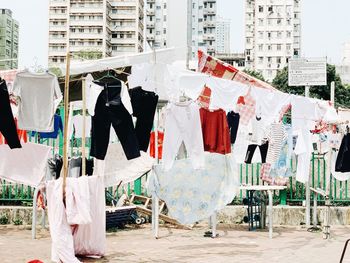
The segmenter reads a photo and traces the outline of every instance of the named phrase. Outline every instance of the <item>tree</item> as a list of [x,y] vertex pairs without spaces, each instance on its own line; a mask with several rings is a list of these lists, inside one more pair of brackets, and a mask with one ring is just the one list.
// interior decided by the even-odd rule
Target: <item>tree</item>
[[75,58],[80,58],[84,60],[89,60],[98,59],[102,58],[102,52],[98,50],[81,50],[76,53],[75,54]]
[[[338,106],[343,106],[350,107],[350,86],[344,86],[341,81],[340,76],[336,73],[336,69],[334,65],[327,64],[327,86],[312,86],[310,90],[310,97],[322,99],[326,100],[330,100],[330,86],[332,81],[335,81],[335,85],[336,89],[335,94],[335,104]],[[288,93],[300,95],[304,95],[305,88],[304,86],[298,87],[292,86],[288,86],[288,67],[284,67],[283,69],[278,72],[272,83],[273,86],[282,91]]]
[[49,71],[58,77],[64,76],[63,75],[61,69],[57,67],[53,67],[49,68]]
[[263,76],[260,72],[253,70],[248,69],[244,69],[243,72],[244,72],[251,76],[260,80],[265,81],[265,80]]

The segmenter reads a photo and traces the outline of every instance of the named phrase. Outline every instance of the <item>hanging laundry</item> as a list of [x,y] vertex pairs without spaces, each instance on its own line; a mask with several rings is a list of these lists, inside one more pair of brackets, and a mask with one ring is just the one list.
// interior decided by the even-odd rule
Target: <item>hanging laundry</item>
[[191,101],[183,103],[173,103],[168,106],[165,122],[165,130],[163,146],[163,163],[166,170],[169,170],[173,164],[182,142],[184,142],[187,152],[194,168],[200,168],[204,166],[204,152],[203,139],[200,116],[198,105]]
[[46,174],[47,161],[49,157],[52,153],[52,148],[45,145],[36,144],[32,143],[26,143],[22,145],[22,148],[16,149],[11,149],[6,145],[0,145],[0,178],[13,182],[19,183],[31,186],[36,187],[42,182],[44,177]]
[[[108,93],[108,88],[106,89],[102,84],[102,86],[97,84],[93,82],[94,80],[91,74],[88,74],[86,78],[86,107],[90,116],[94,116],[95,114],[95,110],[98,99],[102,91],[106,90],[103,92]],[[117,93],[113,93],[118,96],[119,96],[122,103],[126,109],[131,115],[132,113],[132,107],[127,87],[123,81],[120,81],[121,89],[122,90],[119,89]],[[111,92],[108,97],[111,99],[113,92]]]
[[246,126],[242,125],[240,125],[238,129],[236,141],[233,147],[233,157],[235,161],[236,162],[240,164],[244,163],[245,161],[247,150],[250,143],[249,144],[248,137],[248,130]]
[[249,163],[248,164],[252,163],[253,158],[256,148],[259,147],[261,159],[260,162],[265,164],[267,155],[269,145],[268,141],[263,144],[259,145],[253,144],[249,145],[247,151],[245,159],[245,163]]
[[288,135],[284,126],[282,123],[273,123],[270,128],[267,138],[269,142],[269,145],[266,160],[267,163],[274,164],[276,163],[281,153],[282,146]]
[[199,96],[197,100],[201,107],[202,108],[209,109],[210,104],[211,90],[208,86],[205,85]]
[[250,120],[256,115],[256,101],[251,94],[251,90],[250,88],[248,92],[244,97],[244,104],[240,103],[237,104],[237,111],[240,115],[240,124],[244,125],[248,125]]
[[21,144],[18,136],[16,126],[11,108],[10,104],[9,95],[7,88],[7,86],[5,80],[0,80],[0,138],[2,133],[3,137],[4,136],[7,142],[9,147],[12,149],[17,148],[21,148]]
[[106,252],[106,214],[105,195],[104,176],[88,176],[88,185],[89,193],[90,205],[89,209],[91,217],[91,223],[87,224],[79,225],[75,230],[73,234],[74,250],[76,255],[81,255],[89,257],[99,258],[104,256]]
[[231,111],[227,113],[227,120],[230,132],[230,136],[231,144],[234,144],[236,140],[239,124],[240,116],[239,114],[232,111]]
[[238,185],[235,179],[239,177],[234,173],[238,170],[233,170],[233,166],[231,156],[213,153],[205,155],[205,166],[201,169],[193,169],[190,159],[176,160],[173,167],[170,171],[166,171],[162,165],[156,165],[152,174],[150,175],[148,185],[148,192],[159,197],[158,198],[165,201],[169,212],[169,215],[178,221],[182,224],[190,224],[207,218],[222,209],[234,199]]
[[131,115],[124,104],[121,98],[123,91],[124,84],[121,81],[114,79],[108,83],[96,82],[104,86],[104,90],[99,94],[96,105],[94,115],[92,118],[91,143],[91,150],[90,155],[98,159],[104,160],[106,154],[109,141],[110,129],[112,125],[123,147],[125,153],[128,160],[139,157],[140,153],[139,147]]
[[[14,120],[16,126],[18,138],[22,143],[26,143],[28,142],[28,138],[27,131],[18,129],[18,122],[16,118]],[[3,144],[8,144],[7,141],[1,133],[0,134],[0,145]]]
[[[56,139],[58,136],[60,130],[63,135],[63,124],[61,116],[57,114],[55,114],[54,117],[54,130],[55,131],[46,133],[42,132],[39,133],[40,138],[43,139],[49,138]],[[32,134],[33,136],[33,133]]]
[[303,130],[299,130],[297,133],[297,140],[294,152],[297,156],[297,167],[296,180],[302,183],[308,182],[309,180],[310,168],[310,162],[312,155],[313,150],[312,145],[311,135],[308,129],[304,128]]
[[137,139],[139,144],[140,149],[146,153],[149,145],[150,137],[150,133],[152,129],[153,125],[154,118],[157,106],[158,100],[158,96],[154,92],[144,91],[141,87],[137,87],[130,90],[129,91],[132,105],[133,109],[133,116],[137,118],[135,129]]
[[339,150],[336,161],[335,170],[335,172],[340,172],[344,173],[346,172],[350,172],[350,133],[346,133],[348,134],[345,134],[342,140]]
[[334,178],[340,181],[346,181],[350,179],[350,172],[336,172],[335,167],[336,169],[336,162],[338,159],[338,151],[334,151],[333,149],[332,153],[331,164],[331,173]]
[[291,153],[290,149],[292,146],[292,135],[291,126],[286,126],[287,138],[283,141],[282,145],[281,152],[278,159],[271,167],[270,176],[272,179],[272,184],[277,185],[285,185],[289,182],[289,177],[292,176],[291,165],[291,157],[290,153]]
[[209,152],[222,154],[226,154],[231,153],[231,143],[228,124],[225,111],[221,110],[210,111],[201,107],[200,112],[201,123],[203,136],[204,150]]
[[19,128],[25,130],[44,132],[52,132],[54,129],[54,116],[57,108],[62,99],[62,95],[57,78],[56,76],[50,73],[32,73],[28,71],[22,71],[17,74],[14,84],[13,91],[14,95],[20,98],[18,117]]
[[[71,125],[69,129],[69,133],[68,138],[72,138],[73,132],[74,129],[74,138],[81,138],[83,137],[84,119],[83,115],[77,114],[72,117],[72,120]],[[85,137],[87,138],[91,136],[91,118],[88,116],[86,116],[85,119]]]
[[155,160],[146,153],[141,150],[141,156],[137,158],[128,161],[120,143],[113,143],[108,146],[107,154],[105,159],[104,170],[104,179],[105,187],[109,187],[116,186],[120,184],[126,184],[134,181],[151,170]]
[[[80,157],[76,158],[71,158],[69,161],[69,166],[68,177],[72,177],[77,178],[81,176],[82,176],[82,158]],[[93,173],[93,171],[94,163],[92,159],[87,159],[85,160],[86,170],[86,175],[92,175]]]
[[[164,136],[164,132],[158,131],[157,134],[157,138],[158,144],[157,142],[158,148],[158,159],[161,160],[162,158],[163,144]],[[154,158],[156,157],[156,152],[155,147],[156,149],[155,142],[155,132],[151,132],[150,141],[150,156]]]

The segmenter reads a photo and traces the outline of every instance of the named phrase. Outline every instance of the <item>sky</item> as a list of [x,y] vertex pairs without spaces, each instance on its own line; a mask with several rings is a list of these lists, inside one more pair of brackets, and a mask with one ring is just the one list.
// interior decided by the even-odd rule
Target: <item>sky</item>
[[[302,8],[302,56],[309,57],[322,57],[326,56],[329,63],[339,64],[341,62],[342,44],[347,41],[350,41],[350,0],[301,0]],[[10,8],[13,12],[13,17],[18,20],[20,25],[19,60],[19,68],[34,66],[36,63],[45,67],[47,66],[48,42],[48,0],[0,0],[0,8]],[[231,52],[244,52],[244,4],[245,0],[217,0],[218,15],[231,20]]]

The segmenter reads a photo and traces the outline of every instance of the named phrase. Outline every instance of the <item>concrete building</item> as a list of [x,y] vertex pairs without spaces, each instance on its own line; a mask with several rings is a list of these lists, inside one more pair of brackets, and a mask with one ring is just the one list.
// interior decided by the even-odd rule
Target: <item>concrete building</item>
[[6,70],[9,69],[18,69],[18,53],[19,31],[19,25],[16,20],[12,18],[12,11],[8,9],[0,9],[0,69]]
[[230,53],[230,26],[231,22],[229,19],[225,19],[220,17],[217,19],[216,26],[216,53],[223,53],[227,54]]
[[298,57],[300,56],[301,43],[300,0],[245,0],[245,46],[246,68],[259,71],[269,81],[273,80],[279,70],[286,66],[289,58]]
[[215,57],[218,59],[223,61],[233,66],[239,70],[244,70],[245,66],[245,57],[244,53],[217,53]]
[[336,70],[339,75],[341,79],[344,84],[350,84],[350,41],[349,41],[345,43],[344,42],[343,47],[342,53],[341,64],[337,66],[336,65]]
[[[146,13],[146,38],[149,44],[156,48],[161,48],[174,46],[181,47],[187,46],[187,0],[147,0]],[[215,55],[216,46],[215,42],[216,36],[216,0],[192,0],[192,40],[192,57],[195,57],[198,49],[202,49],[212,55]],[[166,33],[171,31],[171,35]]]
[[50,0],[49,13],[49,65],[52,66],[56,64],[65,63],[66,48],[69,40],[70,50],[73,55],[73,60],[92,59],[139,52],[143,51],[143,0],[70,0],[70,6],[66,0]]

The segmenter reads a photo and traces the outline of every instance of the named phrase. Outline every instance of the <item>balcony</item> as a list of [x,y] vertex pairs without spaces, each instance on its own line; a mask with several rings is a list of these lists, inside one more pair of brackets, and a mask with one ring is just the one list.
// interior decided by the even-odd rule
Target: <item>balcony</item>
[[112,38],[111,40],[111,44],[133,44],[138,41],[136,37],[132,37],[134,38]]
[[70,35],[70,39],[101,39],[102,41],[103,36],[102,32],[100,33],[82,33],[76,32],[78,33],[72,33],[71,31]]
[[138,18],[136,14],[134,13],[136,12],[119,12],[117,13],[110,13],[111,20],[112,19],[136,19]]
[[49,18],[52,19],[62,19],[60,20],[65,19],[67,18],[67,13],[58,13],[50,12],[49,14]]
[[49,56],[64,56],[66,55],[66,51],[65,49],[63,50],[49,50]]
[[50,0],[49,5],[52,6],[59,7],[63,7],[67,6],[67,1],[65,0]]
[[49,25],[49,31],[65,31],[67,30],[67,26],[65,25]]
[[153,0],[147,0],[147,3],[155,3],[157,1]]
[[212,8],[206,8],[206,10],[205,8],[203,12],[204,14],[205,15],[215,15],[216,13],[216,9]]
[[105,23],[104,22],[102,19],[98,20],[93,19],[89,20],[87,19],[85,20],[70,20],[70,25],[73,26],[104,26]]
[[153,10],[147,10],[146,13],[147,16],[154,16],[155,15],[155,11]]
[[66,38],[64,37],[49,37],[49,43],[56,44],[65,44],[66,42]]
[[115,32],[116,31],[134,31],[136,27],[134,26],[136,25],[125,25],[121,26],[119,25],[115,25],[117,26],[112,26],[111,29],[111,31]]
[[99,14],[103,14],[103,8],[102,6],[100,7],[73,7],[70,9],[70,13],[73,14],[94,14],[98,13]]
[[146,27],[149,28],[154,29],[155,27],[155,23],[153,22],[147,22]]
[[204,27],[211,28],[215,28],[216,27],[216,23],[213,21],[204,21]]
[[146,36],[147,41],[154,41],[155,39],[154,35],[147,35],[147,38]]

